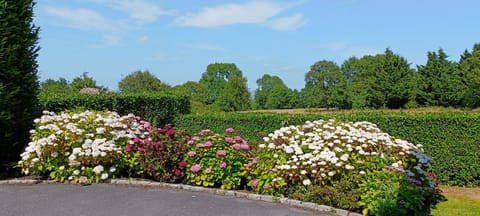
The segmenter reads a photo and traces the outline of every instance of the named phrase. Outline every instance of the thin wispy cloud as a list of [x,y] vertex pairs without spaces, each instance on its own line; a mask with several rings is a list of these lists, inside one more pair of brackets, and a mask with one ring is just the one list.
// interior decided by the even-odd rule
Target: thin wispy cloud
[[176,12],[169,10],[165,10],[155,3],[142,0],[92,0],[93,2],[107,6],[125,13],[129,15],[133,19],[140,22],[144,23],[148,23],[155,22],[160,16],[167,15],[174,15]]
[[102,38],[102,44],[93,45],[93,47],[97,47],[110,46],[118,45],[121,41],[121,33],[124,29],[123,24],[118,22],[114,22],[110,21],[100,14],[92,10],[83,8],[76,8],[76,9],[60,7],[45,7],[44,10],[47,15],[52,16],[57,18],[61,24],[66,26],[70,28],[82,30],[87,31],[92,31],[101,34]]
[[305,24],[306,21],[304,19],[302,14],[297,14],[295,15],[289,16],[276,19],[272,20],[269,24],[270,27],[276,30],[292,30],[300,27]]
[[184,26],[188,26],[208,28],[213,28],[239,24],[254,24],[268,26],[277,30],[289,30],[297,27],[303,23],[303,17],[300,13],[293,16],[282,17],[278,17],[279,15],[295,5],[295,4],[276,3],[268,1],[252,1],[243,4],[233,3],[202,8],[198,13],[188,14],[184,16],[181,16],[176,19],[177,24]]
[[108,22],[103,16],[92,10],[83,8],[79,8],[75,9],[58,7],[47,7],[43,10],[50,16],[55,16],[59,18],[69,27],[84,30],[88,30],[107,31],[111,30],[111,26]]

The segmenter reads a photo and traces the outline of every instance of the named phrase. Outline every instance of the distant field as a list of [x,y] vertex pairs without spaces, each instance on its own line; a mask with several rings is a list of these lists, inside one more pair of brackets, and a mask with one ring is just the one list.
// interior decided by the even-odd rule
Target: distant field
[[[366,112],[364,111],[373,112],[402,112],[400,111],[409,112],[420,112],[418,113],[427,112],[460,112],[466,110],[452,108],[436,107],[421,107],[423,108],[400,109],[369,109],[361,110],[363,109],[345,110],[341,110],[333,108],[332,109],[320,108],[309,108],[287,109],[279,109],[261,110],[257,110],[241,111],[244,112],[264,112],[277,113],[300,114],[311,114],[334,113],[343,113]],[[480,109],[475,109],[470,112],[476,112],[480,111]]]

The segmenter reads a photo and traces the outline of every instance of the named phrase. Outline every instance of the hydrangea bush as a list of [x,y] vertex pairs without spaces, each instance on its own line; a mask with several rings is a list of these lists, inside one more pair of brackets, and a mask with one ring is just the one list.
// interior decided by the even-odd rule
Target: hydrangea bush
[[216,134],[207,129],[203,130],[194,136],[189,140],[187,145],[188,151],[184,158],[187,163],[187,171],[186,169],[187,181],[189,184],[200,185],[208,187],[220,187],[223,189],[234,189],[240,186],[244,177],[244,167],[248,165],[248,155],[250,148],[248,142],[241,137],[234,134],[234,128],[226,128],[226,135],[222,135]]
[[[411,208],[408,214],[429,213],[429,209],[435,206],[441,198],[430,164],[431,158],[424,154],[421,145],[415,145],[406,141],[394,138],[383,132],[374,124],[367,122],[345,123],[339,123],[332,120],[327,121],[319,120],[312,122],[307,122],[303,125],[284,127],[263,138],[264,143],[260,144],[257,163],[250,171],[251,177],[248,184],[258,193],[280,194],[287,195],[300,186],[304,189],[315,186],[331,186],[343,179],[354,179],[353,183],[360,194],[359,206],[363,208],[365,214],[375,214],[381,204],[372,206],[379,198],[391,200],[402,208]],[[384,183],[394,190],[395,197],[382,196],[378,190]],[[406,199],[412,195],[421,197],[417,199]]]
[[42,117],[34,120],[35,125],[35,129],[30,131],[31,135],[31,141],[21,155],[22,160],[18,162],[24,174],[38,175],[58,181],[78,181],[83,178],[90,182],[99,182],[115,176],[122,170],[124,165],[123,158],[123,154],[126,144],[136,137],[142,138],[150,134],[139,121],[140,117],[130,114],[126,116],[120,116],[116,113],[107,111],[103,112],[85,111],[80,113],[68,112],[63,112],[58,114],[44,110]]
[[183,159],[186,149],[186,143],[190,137],[184,130],[179,130],[168,124],[161,128],[153,128],[149,125],[147,128],[149,135],[143,139],[137,137],[133,138],[131,142],[126,145],[126,158],[129,158],[129,161],[135,161],[132,163],[132,168],[137,167],[137,174],[145,172],[148,177],[161,182],[178,183],[182,183],[184,180],[184,171],[187,163]]

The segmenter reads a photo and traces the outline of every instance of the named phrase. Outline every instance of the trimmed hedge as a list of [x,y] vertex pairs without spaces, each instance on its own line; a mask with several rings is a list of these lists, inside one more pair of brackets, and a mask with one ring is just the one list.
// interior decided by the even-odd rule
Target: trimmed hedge
[[133,113],[147,120],[156,126],[163,125],[172,121],[175,116],[181,114],[186,114],[190,113],[190,98],[184,95],[147,93],[137,94],[127,94],[107,93],[109,94],[91,95],[74,94],[70,95],[51,95],[39,97],[39,105],[41,110],[46,110],[56,112],[67,110],[84,109],[102,111],[108,110],[111,111],[115,111],[121,115],[126,115],[129,113]]
[[197,132],[204,128],[208,128],[214,131],[221,131],[225,128],[232,127],[245,138],[255,142],[261,142],[262,137],[283,126],[302,124],[308,120],[328,119],[332,118],[343,121],[367,121],[377,124],[379,128],[393,136],[418,144],[424,145],[425,152],[433,158],[433,168],[442,184],[461,186],[480,186],[480,123],[479,119],[480,113],[472,112],[451,112],[429,113],[401,112],[375,111],[363,111],[361,112],[317,114],[294,114],[254,113],[218,113],[199,115],[184,115],[175,117],[174,124],[178,127],[187,129],[192,133]]

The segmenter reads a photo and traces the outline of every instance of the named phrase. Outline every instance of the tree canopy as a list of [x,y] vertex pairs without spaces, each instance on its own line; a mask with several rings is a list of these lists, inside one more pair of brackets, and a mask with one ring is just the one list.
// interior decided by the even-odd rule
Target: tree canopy
[[170,89],[170,86],[164,83],[148,71],[144,71],[138,70],[128,75],[121,80],[118,84],[119,91],[123,93],[144,92],[155,92],[162,91]]

